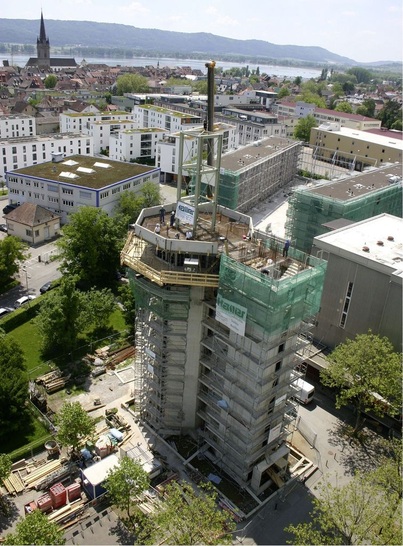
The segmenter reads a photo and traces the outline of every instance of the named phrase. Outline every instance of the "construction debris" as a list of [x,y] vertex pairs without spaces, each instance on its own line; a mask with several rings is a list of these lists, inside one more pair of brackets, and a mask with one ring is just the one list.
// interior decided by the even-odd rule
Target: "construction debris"
[[43,385],[45,389],[48,394],[53,393],[65,387],[71,376],[70,374],[63,376],[63,372],[58,369],[38,377],[35,381],[38,384]]

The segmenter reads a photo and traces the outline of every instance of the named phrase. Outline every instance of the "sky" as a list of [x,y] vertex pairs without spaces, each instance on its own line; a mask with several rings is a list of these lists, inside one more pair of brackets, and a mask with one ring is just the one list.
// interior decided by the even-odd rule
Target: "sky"
[[46,19],[79,20],[125,24],[140,28],[151,28],[183,32],[206,32],[221,36],[243,40],[258,39],[280,45],[319,46],[339,55],[345,56],[358,62],[391,61],[402,61],[402,0],[396,0],[203,0],[142,0],[138,1],[124,0],[20,0],[3,2],[0,14],[0,18],[25,19],[39,19],[42,8],[46,27]]

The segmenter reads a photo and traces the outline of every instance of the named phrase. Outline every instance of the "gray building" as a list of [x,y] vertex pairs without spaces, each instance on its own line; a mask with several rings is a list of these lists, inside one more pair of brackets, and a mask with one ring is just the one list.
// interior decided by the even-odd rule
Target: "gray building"
[[331,348],[371,329],[373,333],[388,337],[397,351],[402,351],[402,290],[403,268],[403,219],[387,214],[383,214],[345,226],[314,238],[314,248],[317,253],[321,253],[328,262],[320,309],[314,334],[315,340]]

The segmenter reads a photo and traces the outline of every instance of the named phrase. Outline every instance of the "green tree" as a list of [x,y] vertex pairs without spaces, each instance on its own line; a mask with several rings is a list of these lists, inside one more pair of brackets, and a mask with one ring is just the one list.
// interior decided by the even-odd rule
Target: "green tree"
[[90,291],[86,292],[82,295],[83,312],[85,319],[83,322],[85,322],[87,328],[91,327],[98,329],[105,327],[108,323],[110,316],[116,308],[116,303],[115,298],[110,289],[97,290],[93,288]]
[[368,70],[364,68],[360,67],[353,67],[347,70],[347,74],[349,74],[355,76],[358,83],[362,83],[366,84],[369,83],[372,77],[372,73]]
[[0,442],[11,434],[17,432],[25,423],[24,414],[26,411],[26,403],[28,399],[28,380],[23,352],[19,344],[10,335],[6,335],[0,328],[0,437]]
[[39,332],[42,338],[42,350],[46,352],[53,351],[60,349],[68,352],[74,349],[79,332],[84,328],[83,314],[83,298],[81,293],[76,289],[74,277],[70,277],[64,276],[58,289],[48,293],[46,298],[42,301],[39,312],[35,320],[37,324]]
[[281,99],[285,97],[290,96],[290,92],[287,86],[282,86],[277,95],[277,98],[280,99]]
[[82,281],[90,286],[96,285],[101,286],[106,286],[114,281],[120,261],[120,252],[123,234],[121,225],[102,210],[90,206],[81,208],[75,213],[71,215],[70,223],[63,227],[63,237],[58,240],[57,244],[61,261],[60,269],[62,273],[77,277]]
[[145,93],[149,91],[148,81],[145,77],[138,74],[125,74],[117,77],[116,84],[117,95],[123,95],[126,93]]
[[348,95],[352,94],[354,91],[355,87],[354,83],[350,81],[347,81],[341,85],[345,94]]
[[149,478],[147,473],[140,464],[129,457],[125,457],[120,460],[120,465],[110,471],[105,482],[105,488],[113,504],[114,504],[127,515],[127,518],[130,523],[132,516],[132,508],[136,512],[139,510],[137,506],[139,502],[142,493],[148,489],[150,484]]
[[297,123],[294,130],[294,138],[300,140],[304,142],[309,142],[310,138],[311,129],[317,126],[317,123],[313,115],[309,115],[304,118],[301,118]]
[[136,314],[135,302],[135,298],[130,284],[124,284],[119,287],[119,298],[121,303],[123,307],[123,316],[126,324],[133,334],[134,329]]
[[48,517],[39,510],[34,510],[33,512],[27,515],[17,523],[15,531],[5,536],[4,544],[9,545],[61,545],[65,544],[64,532],[56,523],[49,521]]
[[122,216],[126,225],[130,223],[134,223],[137,219],[143,207],[144,202],[141,195],[137,193],[130,191],[125,191],[119,195],[119,199],[116,205],[114,210],[115,216]]
[[[0,454],[0,486],[2,486],[6,478],[10,475],[12,467],[12,460],[8,454]],[[0,507],[5,515],[7,515],[7,503],[4,498],[0,489]]]
[[302,82],[302,78],[301,76],[297,76],[294,80],[294,85],[299,86],[300,86]]
[[[168,486],[161,509],[155,514],[154,519],[155,528],[158,529],[158,538],[163,540],[165,544],[186,544],[191,545],[200,544],[211,545],[232,543],[232,534],[236,526],[227,512],[220,510],[217,506],[217,493],[211,484],[200,485],[201,492],[197,494],[190,484],[184,483],[174,483]],[[155,536],[148,539],[155,539]]]
[[72,449],[75,453],[82,446],[87,438],[91,438],[95,433],[95,422],[83,408],[79,402],[65,402],[56,416],[57,432],[57,439],[62,445]]
[[156,205],[162,202],[162,200],[160,192],[159,185],[151,182],[146,182],[142,187],[140,191],[143,202],[143,207],[151,207]]
[[341,101],[343,102],[339,102],[334,109],[336,111],[341,112],[352,113],[353,111],[352,107],[350,103],[346,101]]
[[385,492],[382,488],[373,483],[370,476],[358,474],[346,486],[340,487],[325,483],[319,486],[319,497],[313,500],[314,507],[311,516],[312,522],[288,526],[285,530],[293,534],[293,539],[288,541],[287,544],[310,545],[314,544],[335,545],[390,544],[401,544],[402,539],[400,510],[396,510],[396,505]]
[[8,236],[0,241],[0,285],[4,286],[8,284],[13,276],[18,272],[20,263],[29,257],[28,246],[18,238],[13,236]]
[[387,127],[389,130],[396,121],[401,121],[402,117],[402,108],[398,101],[390,100],[385,103],[383,107],[379,112],[376,118],[382,121],[382,126]]
[[357,434],[363,423],[363,413],[371,410],[379,415],[385,414],[385,405],[378,400],[377,394],[389,402],[388,412],[392,414],[398,412],[401,407],[402,394],[401,389],[402,380],[401,355],[395,352],[392,345],[388,339],[368,332],[368,334],[358,334],[354,340],[348,338],[345,343],[338,346],[327,358],[329,366],[321,372],[321,379],[324,384],[339,389],[336,398],[336,407],[339,408],[350,403],[355,406],[356,420],[353,433]]
[[54,89],[57,83],[57,76],[53,74],[50,74],[45,78],[44,83],[46,89]]

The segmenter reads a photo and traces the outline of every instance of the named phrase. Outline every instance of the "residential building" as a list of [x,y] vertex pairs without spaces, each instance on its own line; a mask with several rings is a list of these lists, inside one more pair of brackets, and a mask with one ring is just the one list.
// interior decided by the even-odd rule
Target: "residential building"
[[403,219],[387,214],[381,214],[334,230],[314,238],[313,252],[327,257],[327,267],[320,309],[314,331],[314,338],[322,344],[332,348],[370,330],[375,334],[388,337],[398,352],[402,352],[402,290],[403,268]]
[[111,132],[109,139],[109,158],[120,161],[131,161],[137,158],[150,160],[156,158],[158,144],[167,136],[167,132],[159,128],[137,129],[125,129],[117,131],[113,134]]
[[159,207],[144,208],[130,233],[121,255],[122,263],[128,267],[131,284],[136,294],[136,335],[135,394],[142,420],[164,438],[189,434],[199,441],[200,453],[238,484],[258,495],[271,486],[281,484],[287,472],[289,449],[285,441],[296,414],[296,381],[303,373],[303,369],[295,369],[300,359],[295,355],[298,348],[303,353],[310,325],[319,307],[326,262],[291,249],[284,255],[284,241],[255,231],[250,217],[219,205],[215,211],[213,202],[204,200],[196,209],[194,195],[171,204],[165,204],[166,215],[175,210],[178,228],[163,225],[157,234],[155,229],[160,220]]
[[314,153],[316,158],[321,161],[325,161],[334,164],[350,164],[353,169],[360,171],[369,166],[380,166],[387,163],[402,162],[403,143],[401,133],[396,133],[392,136],[389,132],[382,134],[382,132],[363,131],[346,127],[342,127],[339,123],[325,123],[311,129],[310,140],[310,144],[314,149]]
[[90,124],[94,122],[106,123],[115,122],[116,125],[121,122],[132,123],[134,120],[133,114],[122,111],[116,111],[114,112],[64,112],[60,114],[60,130],[62,133],[67,132],[84,132],[89,134],[90,130]]
[[104,120],[88,121],[86,130],[93,139],[94,145],[94,153],[99,153],[110,148],[110,143],[114,138],[114,143],[116,143],[116,138],[121,131],[130,131],[136,128],[134,121],[128,120],[122,120],[108,119]]
[[286,131],[285,126],[279,123],[278,117],[265,111],[252,111],[244,109],[232,108],[223,108],[221,114],[217,115],[217,119],[223,120],[235,126],[239,135],[239,145],[246,145],[258,140],[271,136],[286,137]]
[[23,203],[4,217],[7,225],[9,235],[15,236],[28,243],[33,245],[43,243],[59,235],[60,233],[60,215],[56,214],[41,206],[31,203]]
[[6,139],[10,138],[34,136],[36,135],[36,123],[34,117],[22,114],[12,114],[8,115],[0,115],[0,139]]
[[115,207],[122,192],[127,191],[138,192],[146,182],[159,183],[160,175],[160,169],[115,161],[106,158],[98,159],[92,156],[74,155],[65,158],[63,153],[55,154],[52,161],[6,172],[6,181],[9,191],[10,203],[29,203],[38,204],[61,216],[61,223],[68,223],[69,215],[75,212],[82,206],[90,206],[99,208],[112,215]]
[[173,133],[184,130],[196,128],[203,125],[203,121],[200,116],[190,114],[163,107],[147,104],[141,105],[134,105],[132,113],[135,122],[138,128],[147,128],[151,127],[156,128],[161,128],[169,132]]
[[54,153],[60,153],[64,156],[75,155],[93,155],[94,151],[93,146],[93,139],[87,135],[78,133],[64,133],[62,134],[42,135],[4,139],[0,139],[0,175],[5,176],[6,172],[25,167],[51,161]]
[[285,228],[287,236],[298,249],[310,253],[314,237],[329,232],[327,224],[333,220],[344,219],[351,220],[356,222],[385,213],[400,217],[402,216],[402,164],[395,165],[372,169],[365,173],[329,182],[321,182],[310,187],[297,188],[289,199],[289,203]]

